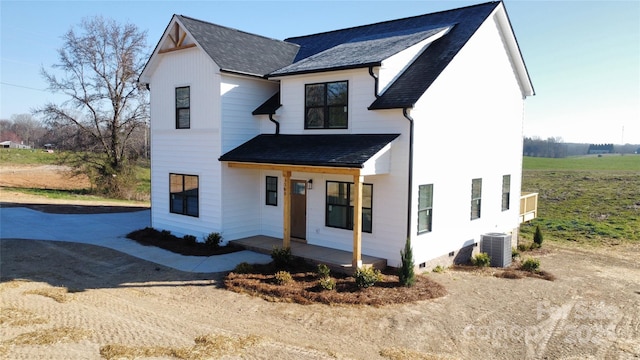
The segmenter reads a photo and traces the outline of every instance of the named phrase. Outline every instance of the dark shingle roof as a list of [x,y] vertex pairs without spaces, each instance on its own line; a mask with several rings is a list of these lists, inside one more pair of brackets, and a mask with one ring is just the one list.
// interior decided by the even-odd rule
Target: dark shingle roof
[[338,45],[303,59],[291,65],[275,71],[270,74],[271,76],[286,75],[332,70],[364,67],[372,65],[380,65],[383,60],[416,44],[425,39],[449,28],[447,25],[446,27],[436,27],[432,29],[421,31],[411,34],[403,34],[401,35],[389,34],[390,36],[382,38],[358,38],[346,43]]
[[222,70],[239,73],[253,75],[261,77],[275,70],[291,64],[299,48],[297,45],[244,32],[180,15],[175,15],[205,51]]
[[257,136],[220,157],[218,161],[227,161],[261,163],[298,165],[363,168],[365,162],[400,135],[398,134],[347,134],[325,135],[283,135],[263,134]]
[[282,106],[280,100],[280,92],[278,92],[267,100],[252,112],[252,115],[270,115],[275,113],[278,108]]
[[[380,46],[380,51],[385,52],[391,49],[392,39],[404,39],[395,45],[411,45],[412,36],[420,37],[436,29],[451,27],[450,31],[443,37],[433,42],[390,86],[370,107],[370,109],[383,109],[412,107],[497,6],[500,2],[490,2],[451,10],[373,24],[301,37],[290,38],[285,41],[299,44],[300,48],[292,65],[273,72],[272,75],[287,75],[287,69],[296,73],[323,71],[321,64],[325,64],[325,70],[335,70],[327,60],[335,60],[345,68],[366,67],[384,59],[374,55],[376,50],[368,47],[372,45]],[[353,60],[341,58],[345,55],[354,56]],[[357,51],[364,51],[363,55],[353,55]],[[306,62],[314,65],[305,69]]]

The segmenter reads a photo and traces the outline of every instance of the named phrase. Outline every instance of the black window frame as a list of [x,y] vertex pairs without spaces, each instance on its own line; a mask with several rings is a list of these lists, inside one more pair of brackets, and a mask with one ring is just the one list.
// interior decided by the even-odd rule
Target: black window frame
[[[170,213],[194,217],[199,217],[199,176],[197,175],[170,173],[169,176],[169,194],[170,198],[169,207]],[[191,189],[185,190],[186,178],[195,178],[196,185],[195,189]],[[173,177],[181,177],[180,186],[181,187],[180,191],[173,191]],[[189,200],[193,200],[195,197],[195,212],[193,212],[193,207]]]
[[[278,176],[265,176],[265,205],[273,206],[277,206],[278,200]],[[270,185],[270,180],[272,182]]]
[[[354,208],[352,204],[353,200],[351,193],[351,189],[356,185],[352,182],[336,181],[331,181],[327,180],[325,187],[325,226],[335,228],[349,230],[353,230],[353,218]],[[368,233],[372,233],[373,223],[373,184],[367,183],[363,183],[362,186],[370,187],[370,207],[362,206],[362,212],[363,216],[362,223],[362,232]],[[342,204],[336,203],[330,203],[329,192],[329,184],[331,183],[346,185],[346,203]],[[336,207],[343,208],[342,214],[344,214],[344,225],[337,225],[330,223],[331,216],[329,212],[333,211],[331,207]],[[365,216],[369,216],[369,221],[365,221]]]
[[[190,86],[175,87],[175,125],[176,129],[190,129]],[[186,89],[188,93],[187,96],[187,102],[186,106],[183,104],[179,104],[179,98],[178,91]],[[180,115],[184,110],[188,110],[187,115],[188,119],[187,122],[188,122],[186,126],[182,125],[180,119]]]
[[471,214],[470,219],[472,220],[481,219],[481,210],[482,188],[482,178],[472,179],[471,194]]
[[511,181],[511,175],[503,175],[502,188],[502,196],[501,200],[502,204],[501,209],[502,207],[502,211],[508,211],[510,208],[510,203]]
[[[305,84],[305,108],[304,129],[307,130],[343,129],[348,129],[348,120],[349,86],[349,82],[346,80],[337,81]],[[341,84],[344,83],[346,88],[344,98],[344,102],[330,103],[329,88],[331,84]],[[309,104],[308,96],[310,87],[317,87],[319,86],[323,86],[322,96],[323,98],[322,104]],[[314,109],[321,110],[322,118],[322,126],[310,126],[310,110]],[[332,110],[340,112],[339,108],[343,109],[342,113],[344,113],[344,125],[336,126],[332,126],[332,120],[334,117]]]
[[[418,198],[418,208],[417,231],[418,234],[422,234],[427,233],[432,231],[433,213],[433,184],[425,184],[423,185],[419,185]],[[427,192],[429,196],[423,196],[423,191]],[[425,219],[424,223],[420,220],[423,218]]]

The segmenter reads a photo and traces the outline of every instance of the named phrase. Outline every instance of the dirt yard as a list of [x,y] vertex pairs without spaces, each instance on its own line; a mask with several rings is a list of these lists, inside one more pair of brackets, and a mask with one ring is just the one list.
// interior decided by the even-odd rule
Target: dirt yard
[[[640,354],[640,244],[593,248],[545,243],[546,252],[539,256],[542,269],[555,275],[555,281],[530,278],[506,279],[478,273],[453,270],[425,275],[444,286],[449,295],[433,300],[384,307],[308,305],[271,302],[221,289],[222,274],[199,274],[185,273],[144,261],[101,247],[61,242],[3,239],[0,243],[0,359],[116,359],[125,358],[156,359],[452,359],[636,359]],[[0,199],[16,204],[21,195],[2,189]],[[31,196],[26,202],[43,204],[50,200]]]
[[68,167],[57,165],[2,165],[0,168],[0,186],[7,187],[19,187],[49,189],[61,189],[65,190],[74,189],[84,189],[90,187],[89,179],[85,176],[72,176]]

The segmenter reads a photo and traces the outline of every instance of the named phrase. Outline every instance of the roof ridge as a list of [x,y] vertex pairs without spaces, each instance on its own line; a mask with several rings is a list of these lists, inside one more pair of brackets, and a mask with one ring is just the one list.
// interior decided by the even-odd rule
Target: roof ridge
[[205,24],[214,26],[241,33],[252,36],[258,37],[264,39],[285,43],[297,46],[299,45],[282,40],[266,36],[249,32],[228,26],[218,24],[208,21],[203,20],[180,14],[174,14],[175,16],[185,18],[190,20],[199,22]]
[[418,15],[395,19],[366,24],[350,27],[340,29],[332,30],[311,34],[303,35],[299,36],[289,37],[283,41],[288,42],[293,39],[301,39],[321,35],[342,32],[340,31],[345,31],[375,26],[396,22],[404,21],[417,18],[450,12],[476,7],[485,6],[491,4],[501,3],[503,1],[489,1],[487,2],[470,5],[457,8],[444,10],[422,14]]

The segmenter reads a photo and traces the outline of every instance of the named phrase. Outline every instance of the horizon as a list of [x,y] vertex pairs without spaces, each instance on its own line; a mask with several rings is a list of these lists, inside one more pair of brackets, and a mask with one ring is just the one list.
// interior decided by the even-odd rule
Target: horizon
[[[566,143],[587,143],[640,144],[640,1],[528,1],[506,0],[505,6],[536,93],[525,101],[523,137],[560,138]],[[98,15],[113,19],[119,23],[132,22],[148,34],[147,44],[152,51],[174,13],[259,35],[282,40],[288,38],[414,16],[478,4],[485,1],[369,1],[355,1],[335,2],[343,11],[336,12],[332,2],[305,1],[301,2],[271,1],[158,1],[153,3],[142,1],[75,1],[71,7],[68,1],[4,1],[0,2],[1,33],[0,118],[9,120],[12,115],[24,114],[50,101],[61,103],[66,98],[46,92],[47,85],[39,74],[41,66],[50,71],[57,60],[57,50],[62,44],[61,36],[83,18]]]

